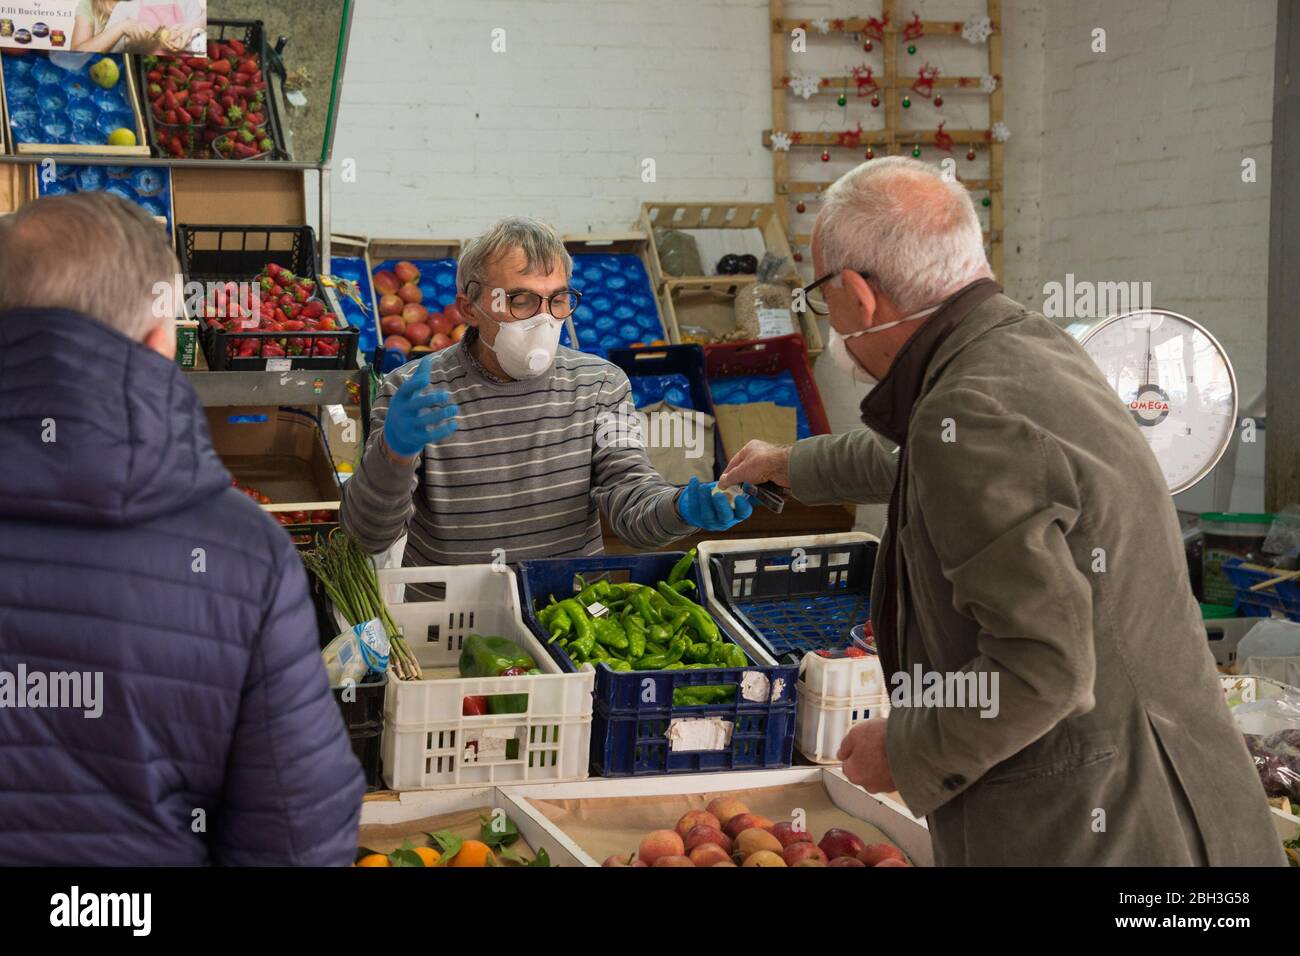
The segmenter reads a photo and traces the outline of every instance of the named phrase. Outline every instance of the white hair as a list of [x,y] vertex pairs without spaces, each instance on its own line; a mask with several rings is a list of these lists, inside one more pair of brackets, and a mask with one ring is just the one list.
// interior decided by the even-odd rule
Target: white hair
[[573,260],[554,228],[539,220],[522,217],[513,217],[498,221],[483,234],[467,243],[458,262],[457,285],[463,293],[471,282],[484,283],[487,267],[503,254],[515,249],[522,250],[526,259],[525,271],[549,273],[558,265],[562,267],[567,281],[572,277]]
[[875,286],[903,313],[924,309],[977,278],[993,276],[985,252],[980,220],[967,189],[956,181],[949,182],[932,166],[910,157],[893,156],[867,161],[844,175],[826,190],[817,228],[823,266],[831,274],[847,269],[867,273]]

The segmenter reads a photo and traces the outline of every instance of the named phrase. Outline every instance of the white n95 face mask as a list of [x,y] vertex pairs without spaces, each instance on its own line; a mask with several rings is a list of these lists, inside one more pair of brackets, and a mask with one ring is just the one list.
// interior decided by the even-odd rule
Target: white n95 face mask
[[495,353],[503,370],[513,379],[527,379],[540,376],[553,365],[564,323],[545,313],[541,313],[529,319],[504,322],[493,319],[497,326],[495,342],[489,345],[484,338],[484,345]]
[[883,331],[901,324],[922,318],[938,310],[941,306],[937,305],[891,322],[846,334],[841,333],[831,326],[829,330],[830,334],[827,350],[838,370],[853,380],[872,387],[878,384],[879,380],[866,370],[847,348],[846,341],[859,336]]

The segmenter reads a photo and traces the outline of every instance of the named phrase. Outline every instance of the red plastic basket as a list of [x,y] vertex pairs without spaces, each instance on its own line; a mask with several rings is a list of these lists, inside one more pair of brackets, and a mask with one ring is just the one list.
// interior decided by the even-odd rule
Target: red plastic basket
[[[773,375],[788,369],[793,377],[808,424],[814,435],[831,434],[831,429],[817,385],[810,368],[803,338],[799,334],[780,337],[735,343],[705,345],[705,367],[707,380],[746,375]],[[739,449],[727,449],[728,454],[733,454]]]

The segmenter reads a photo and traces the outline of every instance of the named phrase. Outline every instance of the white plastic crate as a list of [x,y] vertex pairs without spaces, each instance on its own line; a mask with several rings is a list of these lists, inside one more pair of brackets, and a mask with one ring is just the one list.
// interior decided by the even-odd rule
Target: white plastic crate
[[825,697],[812,691],[801,682],[797,687],[796,747],[809,761],[821,764],[836,764],[840,762],[837,755],[841,742],[853,726],[866,720],[887,716],[890,708],[887,694],[882,692],[878,694],[838,697]]
[[[710,556],[733,552],[772,549],[790,550],[793,554],[794,549],[874,542],[879,543],[878,537],[860,532],[839,533],[761,538],[749,538],[703,541],[696,547],[705,589],[705,604],[711,614],[728,625],[732,632],[738,635],[737,643],[758,663],[773,665],[777,663],[771,654],[731,612],[728,606],[716,592],[709,561]],[[843,684],[851,686],[854,659],[825,660],[832,671],[838,669],[844,671]]]
[[863,698],[887,694],[881,662],[877,656],[871,655],[854,658],[825,658],[813,653],[807,653],[800,664],[801,693],[803,687],[824,698]]
[[[516,574],[507,568],[473,565],[388,569],[377,573],[391,615],[425,673],[422,681],[400,681],[390,669],[385,699],[382,753],[384,779],[393,790],[586,779],[588,774],[594,670],[565,674],[521,620]],[[460,678],[456,667],[464,639],[473,634],[504,637],[524,648],[544,674],[487,678]],[[527,693],[529,706],[521,713],[462,717],[464,697]],[[407,584],[443,585],[446,595],[439,601],[405,601]]]

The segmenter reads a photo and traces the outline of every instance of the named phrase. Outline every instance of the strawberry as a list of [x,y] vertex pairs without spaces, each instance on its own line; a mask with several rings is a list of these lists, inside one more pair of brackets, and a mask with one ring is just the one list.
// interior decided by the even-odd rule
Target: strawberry
[[232,105],[227,108],[227,125],[232,126],[238,125],[243,116],[243,112],[238,106]]
[[230,60],[224,59],[212,61],[209,67],[210,72],[215,74],[228,76],[232,71],[232,64]]
[[263,138],[258,144],[259,149],[263,152],[269,152],[273,150],[275,144],[268,138]]
[[336,314],[327,311],[320,319],[318,327],[322,330],[335,330],[339,327]]
[[246,48],[244,43],[237,39],[231,39],[226,41],[226,44],[232,52],[241,57],[246,56]]
[[302,316],[308,319],[317,319],[324,315],[325,310],[323,303],[317,300],[313,300],[306,303],[303,307]]
[[156,82],[151,82],[148,88],[148,94],[152,100],[162,96],[162,87]]
[[236,74],[255,74],[261,69],[255,59],[248,58],[240,62],[236,70]]

